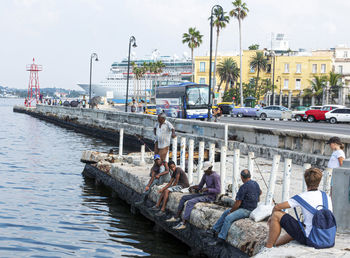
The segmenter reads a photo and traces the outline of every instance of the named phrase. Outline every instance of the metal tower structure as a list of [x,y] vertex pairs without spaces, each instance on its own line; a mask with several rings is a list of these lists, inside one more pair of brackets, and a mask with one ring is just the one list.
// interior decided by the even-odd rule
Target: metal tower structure
[[27,107],[31,107],[33,101],[35,100],[37,105],[40,99],[40,92],[39,79],[38,72],[41,71],[42,71],[42,65],[39,65],[35,64],[35,60],[33,57],[33,63],[26,66],[26,70],[29,71],[30,71],[29,83],[28,88],[28,93],[27,98],[25,104]]

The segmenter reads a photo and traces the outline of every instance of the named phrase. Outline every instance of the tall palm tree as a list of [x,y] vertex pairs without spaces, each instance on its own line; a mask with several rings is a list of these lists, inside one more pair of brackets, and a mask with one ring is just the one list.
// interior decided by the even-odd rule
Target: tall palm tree
[[242,77],[242,43],[241,24],[242,20],[246,17],[249,10],[247,7],[246,3],[244,3],[240,0],[236,0],[232,3],[234,7],[235,8],[229,12],[231,13],[229,13],[231,17],[235,17],[238,21],[239,25],[239,37],[240,57],[240,104],[243,108],[243,96]]
[[328,81],[330,86],[331,98],[337,97],[338,95],[337,93],[339,89],[342,85],[341,79],[342,77],[342,75],[331,71],[329,73]]
[[257,74],[255,86],[255,96],[253,97],[257,97],[257,92],[261,89],[257,89],[261,87],[257,86],[259,85],[259,75],[260,71],[266,71],[268,63],[268,61],[267,59],[261,51],[257,51],[255,56],[251,58],[250,63],[250,67],[256,70],[257,72]]
[[324,76],[319,76],[315,75],[313,79],[309,81],[311,85],[311,87],[310,88],[306,88],[304,91],[303,97],[316,97],[318,101],[318,105],[320,103],[320,99],[323,94],[324,88],[326,85],[328,79],[327,76],[323,75]]
[[236,62],[232,59],[234,58],[227,58],[218,64],[218,73],[221,81],[218,88],[218,91],[221,91],[220,90],[221,85],[224,81],[226,84],[224,92],[227,92],[229,84],[232,82],[236,82],[239,77],[239,67],[238,69]]
[[192,78],[194,82],[194,73],[195,75],[194,66],[194,59],[193,57],[194,49],[199,47],[201,44],[203,35],[201,35],[199,31],[194,27],[190,27],[188,31],[188,33],[184,33],[182,38],[182,43],[185,44],[187,43],[188,46],[191,50],[192,71]]
[[230,17],[224,14],[226,14],[221,8],[217,8],[215,9],[214,10],[214,15],[215,19],[213,22],[213,27],[217,28],[216,29],[216,35],[217,33],[216,42],[215,55],[214,62],[213,81],[213,91],[215,91],[216,85],[216,78],[217,64],[216,66],[217,61],[217,57],[218,45],[220,30],[221,30],[226,27],[226,25],[229,23]]

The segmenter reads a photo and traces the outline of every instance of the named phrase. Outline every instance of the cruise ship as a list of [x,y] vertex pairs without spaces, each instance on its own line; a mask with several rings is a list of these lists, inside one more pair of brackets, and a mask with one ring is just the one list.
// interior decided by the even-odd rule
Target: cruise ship
[[[133,98],[145,100],[148,102],[154,100],[154,87],[190,81],[192,74],[192,66],[191,59],[187,57],[185,52],[181,58],[175,55],[173,56],[160,56],[156,50],[151,55],[141,59],[138,59],[134,57],[131,58],[131,62],[135,62],[136,66],[141,66],[145,63],[150,63],[160,61],[165,65],[161,73],[157,74],[148,72],[141,79],[136,80],[131,66],[130,65],[129,86],[129,101]],[[92,96],[102,96],[116,103],[125,103],[127,80],[127,69],[128,61],[127,58],[119,62],[115,62],[112,64],[109,72],[105,79],[98,84],[91,84],[91,92]],[[89,84],[77,84],[83,89],[84,89],[87,95],[89,94]]]

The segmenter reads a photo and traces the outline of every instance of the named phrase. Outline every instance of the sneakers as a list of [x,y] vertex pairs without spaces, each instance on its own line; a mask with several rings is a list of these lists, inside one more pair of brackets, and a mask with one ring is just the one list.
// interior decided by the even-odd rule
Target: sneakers
[[160,208],[155,205],[149,209],[153,210],[151,211],[158,211]]
[[155,214],[156,216],[160,217],[166,214],[165,211],[160,210],[160,211]]
[[226,242],[224,241],[226,240],[219,238],[217,240],[213,242],[209,242],[208,245],[211,246],[222,245]]
[[166,220],[166,222],[169,222],[167,223],[172,222],[178,222],[179,220],[179,218],[175,218],[174,216],[172,217],[171,218]]
[[173,229],[178,230],[182,230],[186,228],[186,225],[182,222],[179,223],[179,224],[174,227],[173,228]]

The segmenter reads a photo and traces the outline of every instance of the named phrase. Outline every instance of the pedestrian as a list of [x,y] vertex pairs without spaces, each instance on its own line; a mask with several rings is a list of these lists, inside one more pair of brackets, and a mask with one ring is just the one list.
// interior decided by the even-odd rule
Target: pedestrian
[[[268,239],[266,244],[266,248],[270,248],[288,243],[294,239],[303,245],[313,246],[316,247],[314,241],[319,240],[317,234],[320,233],[324,233],[322,237],[326,244],[330,245],[334,244],[335,234],[335,220],[332,211],[332,202],[330,197],[324,192],[319,191],[318,188],[322,178],[322,171],[316,167],[305,170],[304,177],[307,187],[307,191],[294,196],[286,202],[280,203],[274,206],[272,213],[272,215],[268,221],[269,231]],[[303,224],[301,223],[297,214],[296,209],[294,209],[297,217],[296,219],[284,211],[286,209],[300,207],[304,218]],[[285,230],[286,234],[280,237],[281,227]],[[323,221],[318,221],[320,211],[323,215]],[[320,222],[323,227],[320,229],[316,224]],[[327,234],[322,230],[327,229]]]
[[239,189],[236,196],[236,200],[232,208],[225,211],[213,227],[213,228],[207,231],[210,235],[218,235],[218,240],[208,244],[214,246],[214,245],[223,244],[227,238],[228,232],[233,222],[244,218],[248,218],[251,212],[256,208],[260,198],[261,193],[262,193],[258,184],[256,181],[251,180],[251,172],[247,169],[241,170],[241,178],[243,185]]
[[158,121],[155,126],[154,129],[154,134],[156,138],[155,144],[155,148],[154,150],[155,154],[159,154],[161,158],[161,160],[165,160],[169,149],[171,136],[172,138],[176,138],[175,130],[173,126],[170,122],[166,120],[166,116],[165,113],[162,113],[158,115]]
[[138,107],[135,99],[132,100],[131,108],[131,112],[135,113],[136,112]]
[[[199,185],[192,186],[189,188],[190,192],[197,191],[198,193],[186,195],[182,197],[178,205],[177,214],[173,217],[167,220],[167,222],[177,222],[180,218],[181,213],[184,208],[185,202],[187,202],[182,221],[172,229],[181,230],[186,228],[186,222],[190,220],[191,212],[197,202],[212,202],[216,200],[217,194],[220,194],[221,188],[220,180],[220,176],[216,172],[212,170],[212,165],[210,161],[206,161],[203,166],[204,174],[200,181]],[[206,186],[204,189],[204,184]]]
[[161,195],[156,205],[152,207],[152,210],[159,210],[160,207],[162,202],[163,202],[162,206],[160,210],[156,215],[161,216],[165,214],[165,210],[168,199],[171,192],[180,192],[181,190],[189,187],[189,184],[187,176],[185,172],[179,166],[178,168],[173,160],[168,163],[169,167],[169,168],[172,173],[171,179],[170,179],[169,183],[160,190],[157,192],[161,194]]
[[170,178],[169,172],[169,168],[167,162],[162,160],[158,154],[154,155],[154,164],[151,169],[150,173],[150,177],[151,177],[146,187],[145,188],[140,201],[135,203],[136,205],[140,205],[144,203],[147,199],[152,187],[155,185],[160,185],[166,182],[169,182]]
[[222,108],[221,106],[218,106],[215,111],[216,111],[214,115],[215,117],[215,118],[214,122],[218,122],[220,119],[223,113]]
[[333,152],[330,159],[328,163],[328,168],[333,168],[331,169],[337,168],[343,165],[343,162],[345,158],[345,154],[343,150],[344,150],[344,145],[341,141],[339,137],[332,137],[328,140],[327,145],[328,143],[330,147]]

